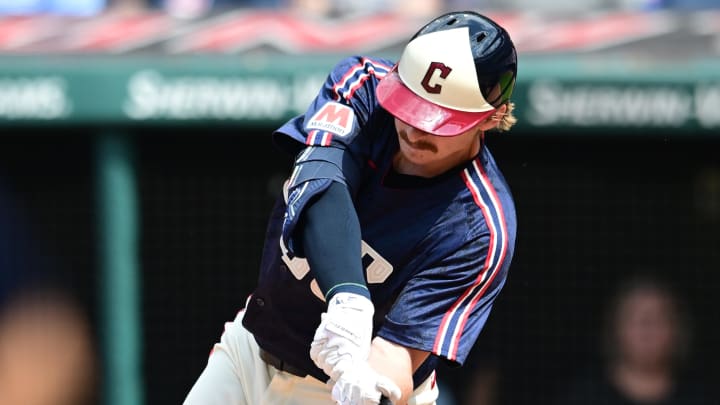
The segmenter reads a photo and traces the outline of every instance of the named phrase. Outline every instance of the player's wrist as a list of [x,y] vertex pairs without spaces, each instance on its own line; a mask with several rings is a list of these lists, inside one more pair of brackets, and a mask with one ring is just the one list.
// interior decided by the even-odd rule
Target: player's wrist
[[327,301],[329,304],[334,296],[340,293],[346,293],[359,295],[364,297],[370,300],[371,296],[369,291],[366,285],[355,283],[349,282],[347,283],[341,283],[334,286],[327,290],[325,294],[326,303]]
[[374,312],[374,305],[370,299],[369,291],[368,293],[366,289],[367,294],[363,294],[352,291],[340,291],[333,293],[331,297],[327,300],[328,306],[328,313],[345,311],[350,310],[355,311],[358,313],[368,314],[372,315]]

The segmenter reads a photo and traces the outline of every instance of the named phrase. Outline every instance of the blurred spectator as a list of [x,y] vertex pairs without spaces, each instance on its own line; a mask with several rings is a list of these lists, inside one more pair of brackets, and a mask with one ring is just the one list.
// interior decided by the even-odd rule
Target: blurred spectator
[[84,405],[93,400],[95,383],[93,379],[95,365],[89,324],[81,307],[71,296],[70,292],[52,280],[55,275],[48,259],[42,255],[29,232],[20,209],[10,197],[10,193],[0,183],[0,405]]
[[166,11],[171,15],[178,18],[186,18],[188,19],[201,17],[214,12],[224,12],[233,9],[249,8],[255,9],[279,8],[288,5],[290,0],[148,0],[150,7]]
[[272,0],[149,0],[151,7],[164,10],[179,18],[196,18],[215,12],[223,12],[231,9],[246,8],[259,9],[257,8],[292,10],[306,16],[324,18],[348,17],[385,12],[394,12],[410,17],[426,17],[437,14],[445,8],[446,4],[443,0],[427,0],[421,1],[407,0]]
[[[440,14],[442,11],[447,9],[444,0],[428,0],[420,2],[412,0],[395,0],[392,7],[392,11],[405,16],[420,18],[428,18],[428,17]],[[455,8],[458,9],[466,9],[464,8]]]
[[621,9],[630,10],[644,10],[646,11],[663,9],[681,11],[688,11],[717,8],[720,8],[720,0],[617,0],[617,7]]
[[106,0],[0,0],[0,14],[13,15],[49,14],[73,15],[78,16],[89,16],[97,14],[103,11],[106,6]]
[[605,330],[604,364],[570,385],[559,404],[568,405],[678,405],[715,404],[696,377],[685,374],[690,347],[690,324],[683,303],[666,284],[653,277],[639,277],[628,281],[619,288],[608,308]]
[[338,17],[368,13],[374,13],[382,11],[387,7],[384,1],[372,0],[361,1],[355,0],[289,0],[290,8],[298,12],[309,16]]
[[657,0],[666,8],[677,10],[698,10],[707,9],[720,8],[720,0]]
[[0,405],[79,405],[90,404],[93,399],[93,381],[94,369],[90,335],[87,322],[78,307],[66,294],[51,290],[32,290],[16,295],[0,312]]
[[411,0],[289,0],[289,6],[294,10],[310,16],[337,17],[349,17],[361,15],[388,12],[397,13],[410,18],[428,18],[440,14],[442,10],[446,10],[446,3],[442,0],[425,0],[421,1]]
[[545,13],[563,15],[580,15],[599,10],[605,10],[612,6],[613,0],[547,0],[543,1],[527,0],[484,0],[481,6],[483,9],[487,9],[511,11],[518,11],[536,13]]
[[147,10],[149,7],[149,3],[145,0],[108,0],[107,7],[108,11],[123,13],[135,13]]

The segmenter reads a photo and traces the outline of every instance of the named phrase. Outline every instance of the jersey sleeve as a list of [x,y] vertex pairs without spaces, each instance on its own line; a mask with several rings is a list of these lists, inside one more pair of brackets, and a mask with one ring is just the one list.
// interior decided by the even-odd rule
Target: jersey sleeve
[[503,229],[498,229],[468,242],[452,254],[432,264],[421,265],[422,269],[413,276],[403,289],[387,315],[378,333],[381,337],[407,347],[430,352],[440,357],[462,365],[489,316],[494,301],[504,284],[511,259],[513,242]]
[[292,119],[273,133],[274,142],[282,149],[290,153],[298,153],[294,165],[292,174],[287,184],[287,207],[283,223],[282,238],[290,256],[303,256],[300,244],[294,241],[293,232],[307,203],[324,191],[335,181],[347,186],[353,197],[357,191],[362,171],[367,160],[373,136],[363,129],[376,108],[375,87],[379,79],[389,72],[393,66],[390,62],[362,57],[351,57],[341,61],[332,69],[321,89],[305,113]]
[[322,87],[305,113],[290,120],[273,133],[273,139],[280,148],[291,153],[295,154],[305,146],[331,146],[346,147],[354,142],[375,110],[377,105],[375,90],[378,81],[392,69],[394,63],[385,59],[354,56],[342,60],[336,64],[327,77]]

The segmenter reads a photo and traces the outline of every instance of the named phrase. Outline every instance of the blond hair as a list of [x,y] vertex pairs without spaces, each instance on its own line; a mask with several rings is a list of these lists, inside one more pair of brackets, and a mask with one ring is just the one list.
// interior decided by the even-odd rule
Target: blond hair
[[512,102],[507,102],[506,104],[507,108],[504,114],[497,120],[499,121],[497,126],[495,129],[496,131],[501,132],[509,131],[517,122],[517,118],[514,116],[513,112],[515,108],[515,104]]

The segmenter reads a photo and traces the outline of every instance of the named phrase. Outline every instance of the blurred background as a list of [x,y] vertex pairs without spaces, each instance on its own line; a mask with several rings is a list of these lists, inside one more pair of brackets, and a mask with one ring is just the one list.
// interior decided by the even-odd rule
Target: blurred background
[[439,370],[443,394],[439,405],[494,404],[717,404],[720,350],[717,295],[720,279],[720,0],[489,0],[485,1],[225,0],[0,0],[0,405],[179,404],[203,368],[211,348],[255,284],[266,219],[291,162],[272,147],[270,131],[306,107],[335,61],[352,53],[396,59],[408,38],[425,22],[445,10],[474,9],[493,17],[508,29],[520,52],[518,85],[514,97],[519,124],[510,133],[490,136],[488,142],[516,198],[519,226],[516,254],[509,278],[484,331],[464,368]]

